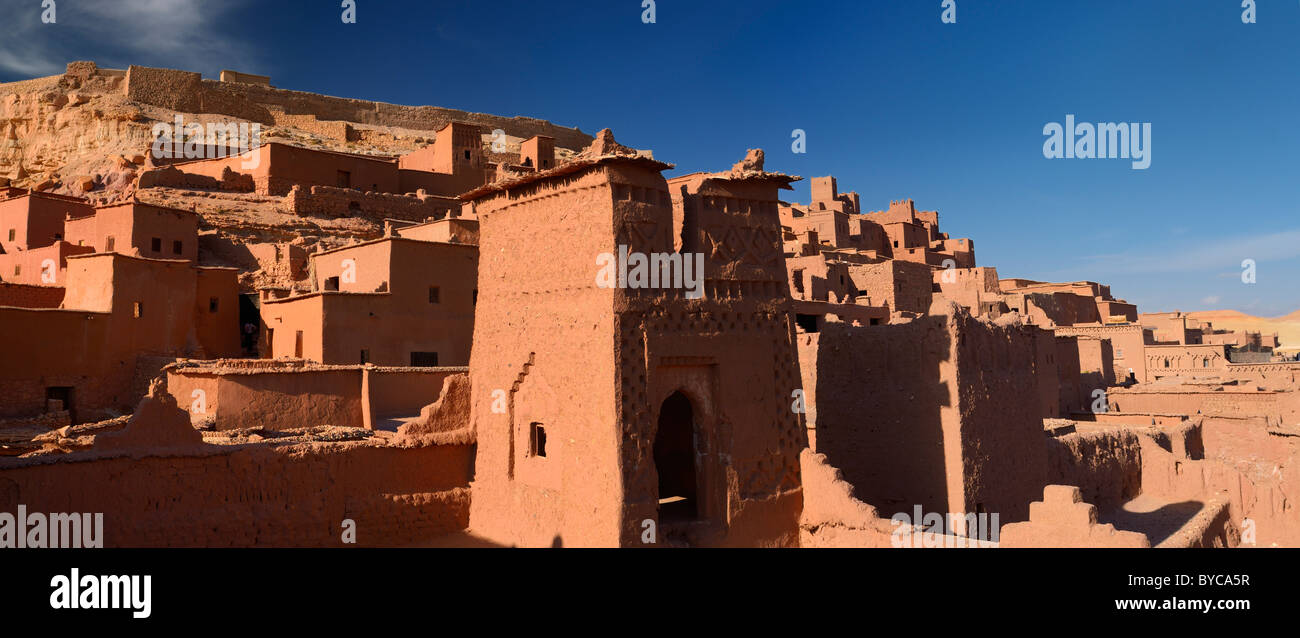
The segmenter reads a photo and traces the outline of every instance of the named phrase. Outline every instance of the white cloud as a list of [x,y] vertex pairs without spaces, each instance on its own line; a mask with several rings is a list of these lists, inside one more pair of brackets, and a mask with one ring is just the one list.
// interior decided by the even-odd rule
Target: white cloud
[[1201,301],[1202,304],[1211,306],[1219,304],[1221,300],[1221,297],[1212,295],[1210,296],[1204,297]]
[[223,68],[255,65],[250,46],[236,37],[238,25],[226,18],[229,13],[248,4],[248,0],[130,0],[60,0],[56,6],[57,21],[53,24],[42,24],[40,2],[23,3],[31,8],[7,11],[4,26],[0,26],[0,72],[25,78],[62,73],[68,61],[89,59],[109,68],[123,68],[131,64],[142,64],[212,73]]
[[1179,243],[1150,246],[1143,251],[1087,256],[1076,269],[1096,274],[1169,273],[1203,272],[1228,268],[1235,269],[1239,277],[1242,260],[1250,259],[1260,262],[1300,258],[1300,229],[1233,237],[1199,238]]

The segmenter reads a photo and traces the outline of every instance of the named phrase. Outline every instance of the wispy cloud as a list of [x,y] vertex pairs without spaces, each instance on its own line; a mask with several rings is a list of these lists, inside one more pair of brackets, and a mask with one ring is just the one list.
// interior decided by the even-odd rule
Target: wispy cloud
[[61,73],[69,60],[90,59],[104,66],[122,68],[130,64],[145,64],[212,73],[226,67],[246,67],[256,64],[254,49],[237,37],[237,23],[227,18],[232,13],[249,5],[249,0],[131,0],[56,0],[56,23],[43,24],[41,2],[24,2],[22,7],[7,6],[4,24],[0,28],[0,72],[17,77],[32,77]]
[[1216,271],[1223,275],[1225,269],[1237,269],[1234,274],[1239,277],[1242,261],[1249,259],[1259,262],[1300,258],[1300,229],[1277,232],[1180,242],[1146,247],[1141,251],[1085,256],[1078,268],[1098,275],[1121,273],[1129,274],[1190,273]]

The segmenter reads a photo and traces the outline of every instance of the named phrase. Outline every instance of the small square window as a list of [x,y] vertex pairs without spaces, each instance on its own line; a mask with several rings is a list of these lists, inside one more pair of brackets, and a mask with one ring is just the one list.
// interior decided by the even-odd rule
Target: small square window
[[161,252],[162,250],[162,242],[161,238],[155,237],[151,239],[151,250],[156,253]]
[[429,286],[428,299],[429,303],[434,304],[440,303],[440,288],[436,286]]
[[324,286],[324,291],[338,291],[340,284],[340,277],[336,276],[332,277],[328,277],[325,281]]
[[535,422],[530,424],[530,455],[537,457],[546,457],[546,433],[543,425],[539,423]]

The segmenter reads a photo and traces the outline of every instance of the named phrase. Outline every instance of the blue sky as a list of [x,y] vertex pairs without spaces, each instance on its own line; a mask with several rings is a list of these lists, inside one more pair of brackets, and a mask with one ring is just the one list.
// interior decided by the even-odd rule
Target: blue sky
[[[1243,25],[1241,0],[957,0],[957,24],[941,23],[941,0],[657,1],[655,24],[642,24],[642,0],[456,2],[357,0],[357,24],[342,24],[340,1],[56,0],[57,24],[40,23],[40,0],[0,0],[0,82],[56,73],[70,60],[91,59],[115,69],[135,64],[195,70],[213,78],[223,68],[270,75],[279,87],[404,104],[430,104],[505,115],[530,115],[593,132],[610,126],[622,143],[648,149],[685,171],[724,169],[754,146],[767,150],[768,168],[806,176],[835,174],[842,190],[857,190],[867,210],[884,209],[891,199],[913,198],[922,210],[939,210],[944,231],[975,239],[980,265],[996,266],[1003,277],[1102,281],[1146,311],[1232,308],[1268,317],[1300,307],[1300,1],[1257,0],[1257,23]],[[1152,125],[1152,165],[1135,171],[1127,160],[1043,158],[1043,126],[1071,115],[1088,122],[1146,122]],[[807,131],[807,153],[791,153],[792,130]],[[1256,260],[1257,284],[1242,284],[1241,262]],[[806,180],[791,199],[808,200]]]

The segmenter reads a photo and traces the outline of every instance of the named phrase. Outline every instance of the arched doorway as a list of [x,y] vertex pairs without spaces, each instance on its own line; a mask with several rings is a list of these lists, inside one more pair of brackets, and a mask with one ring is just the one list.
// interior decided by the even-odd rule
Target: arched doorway
[[654,460],[658,475],[659,517],[661,523],[697,519],[699,512],[697,490],[695,432],[692,404],[682,392],[674,392],[661,406],[654,446]]

